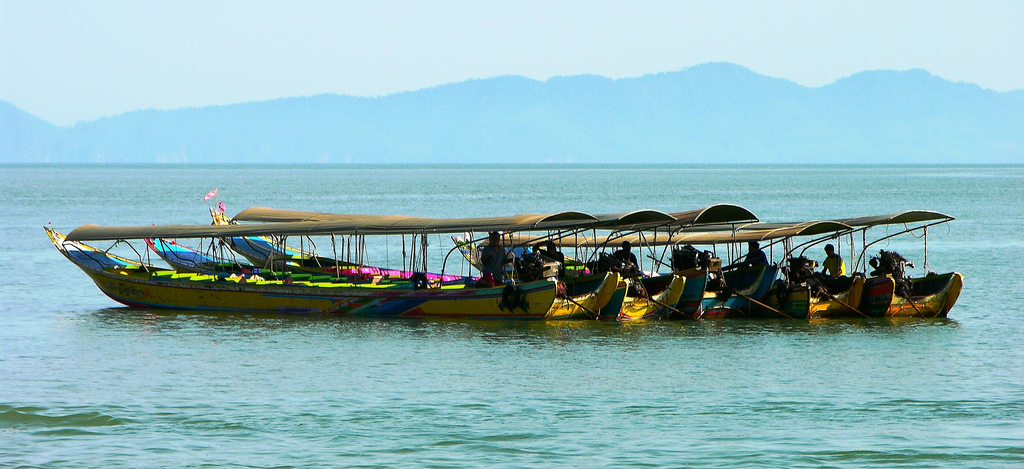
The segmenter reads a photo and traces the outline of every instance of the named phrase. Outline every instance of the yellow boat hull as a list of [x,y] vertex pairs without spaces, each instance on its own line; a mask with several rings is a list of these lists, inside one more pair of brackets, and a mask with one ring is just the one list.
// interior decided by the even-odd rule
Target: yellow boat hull
[[545,318],[549,320],[579,319],[584,318],[594,319],[598,316],[600,311],[610,300],[614,294],[620,279],[620,275],[609,271],[599,286],[593,291],[585,294],[568,297],[564,296],[557,296]]
[[853,283],[849,289],[838,294],[834,295],[835,299],[827,297],[813,297],[809,303],[808,313],[807,318],[821,318],[860,315],[852,309],[857,307],[860,303],[864,288],[865,279],[862,275],[853,276]]
[[871,316],[882,317],[914,317],[923,318],[946,317],[956,302],[963,287],[963,275],[957,272],[942,274],[913,279],[915,293],[907,298],[894,294],[895,281],[890,277],[873,278],[868,281],[862,303],[861,310]]
[[626,321],[645,319],[656,319],[668,316],[672,311],[665,306],[675,306],[682,294],[685,284],[685,276],[674,274],[668,287],[649,298],[628,296],[624,299],[622,310],[619,315],[619,320]]
[[137,269],[105,270],[83,269],[106,296],[118,302],[133,307],[172,309],[228,311],[262,311],[288,313],[420,317],[511,318],[543,318],[550,308],[555,296],[555,285],[550,282],[536,282],[510,287],[515,293],[508,292],[502,287],[480,289],[462,286],[417,290],[401,286],[376,286],[372,285],[296,282],[290,285],[280,281],[252,281],[244,283],[220,279],[213,276],[173,274],[166,278],[153,278],[149,272]]

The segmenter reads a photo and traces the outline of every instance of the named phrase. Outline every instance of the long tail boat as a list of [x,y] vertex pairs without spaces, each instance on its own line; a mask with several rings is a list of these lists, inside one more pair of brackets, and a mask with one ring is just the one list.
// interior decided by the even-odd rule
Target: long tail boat
[[[782,277],[776,281],[760,303],[755,305],[755,312],[764,316],[777,318],[781,316],[787,318],[804,319],[861,314],[857,309],[863,291],[864,277],[857,274],[831,279],[814,273],[813,268],[817,263],[804,256],[808,248],[848,234],[853,230],[850,226],[836,221],[807,221],[786,223],[756,223],[741,227],[739,238],[745,241],[770,241],[769,245],[782,244],[785,268],[781,269]],[[811,238],[797,245],[795,239]]]
[[[626,309],[625,284],[621,283],[619,277],[602,274],[585,278],[559,278],[565,291],[553,305],[547,316],[550,319],[559,319],[602,316],[613,314],[617,315]],[[524,252],[527,245],[555,238],[565,237],[577,233],[582,229],[616,229],[624,227],[676,220],[671,216],[660,211],[646,210],[591,216],[585,224],[566,225],[542,235],[517,235],[506,233],[509,244],[506,249],[510,255],[519,255],[525,257]],[[345,222],[357,222],[366,220],[366,215],[337,214],[283,210],[261,207],[245,209],[234,217],[233,221],[282,222],[311,222],[322,221]],[[479,247],[471,241],[463,241],[453,238],[456,244],[452,251],[458,250],[465,259],[476,268],[480,267],[475,255]],[[631,302],[628,310],[636,314],[650,314],[658,310],[651,301],[644,300],[640,302]],[[392,217],[388,221],[397,224],[424,223],[425,219],[406,217]],[[574,277],[587,273],[582,263],[571,261],[572,265],[567,269]],[[672,294],[672,292],[662,293],[661,284],[653,284],[657,288],[656,295]]]
[[908,293],[896,294],[896,280],[891,276],[873,277],[867,281],[863,300],[860,307],[865,314],[874,317],[918,317],[925,318],[946,317],[958,298],[963,286],[963,275],[956,272],[927,275],[924,277],[911,279],[912,287]]
[[[864,314],[871,317],[918,317],[923,318],[946,317],[958,299],[963,286],[964,276],[957,272],[938,274],[930,271],[928,263],[928,228],[953,221],[954,217],[934,211],[914,210],[888,215],[852,218],[840,221],[856,228],[862,238],[862,249],[855,263],[866,271],[868,266],[867,251],[873,245],[892,238],[920,231],[924,246],[924,277],[912,278],[906,272],[906,268],[915,266],[897,253],[883,250],[869,262],[873,270],[865,283],[865,290],[860,307]],[[867,242],[867,233],[872,227],[882,227],[903,226],[902,230],[889,233],[871,242]]]
[[121,227],[81,226],[64,237],[50,234],[54,246],[93,280],[103,293],[116,301],[131,307],[231,311],[266,311],[348,315],[543,319],[555,300],[556,284],[548,280],[481,288],[462,282],[340,282],[329,277],[305,280],[269,280],[255,276],[232,278],[152,268],[141,263],[115,262],[101,250],[85,245],[86,241],[124,241],[163,238],[208,238],[314,236],[399,233],[424,233],[461,232],[498,227],[508,230],[555,229],[592,223],[594,217],[578,212],[564,212],[558,214],[451,220],[418,219],[397,224],[385,217],[346,221],[272,223],[248,225],[184,225]]

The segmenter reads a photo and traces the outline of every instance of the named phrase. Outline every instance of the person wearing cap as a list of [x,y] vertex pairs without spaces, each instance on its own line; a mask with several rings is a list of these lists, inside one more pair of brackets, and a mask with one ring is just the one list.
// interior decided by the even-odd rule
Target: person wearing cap
[[830,244],[826,244],[824,248],[827,257],[822,263],[822,271],[825,277],[833,279],[846,275],[846,271],[845,264],[841,256],[836,253],[834,245]]

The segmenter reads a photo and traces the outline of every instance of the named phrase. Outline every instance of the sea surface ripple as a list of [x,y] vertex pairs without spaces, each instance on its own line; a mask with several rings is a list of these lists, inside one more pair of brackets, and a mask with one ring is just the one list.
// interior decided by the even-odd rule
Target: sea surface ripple
[[[1024,290],[1019,267],[1024,254],[1024,167],[500,167],[407,167],[9,166],[0,168],[0,267],[6,274],[0,296],[0,467],[521,467],[526,466],[691,467],[1024,467]],[[65,232],[83,224],[209,223],[202,195],[217,187],[231,214],[251,205],[340,212],[455,217],[580,210],[599,214],[645,208],[676,212],[724,201],[744,205],[766,221],[823,219],[931,208],[958,218],[929,232],[928,261],[935,271],[959,270],[967,277],[963,293],[948,319],[788,321],[660,321],[636,323],[348,319],[257,314],[222,314],[130,309],[117,306],[53,249],[40,227],[48,223]],[[922,265],[922,239],[898,239],[877,247],[898,250]]]

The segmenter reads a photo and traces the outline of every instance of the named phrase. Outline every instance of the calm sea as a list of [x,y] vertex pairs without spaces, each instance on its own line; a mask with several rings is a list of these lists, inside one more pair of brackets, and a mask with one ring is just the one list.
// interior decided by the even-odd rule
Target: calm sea
[[[0,166],[0,272],[0,465],[4,467],[447,467],[598,466],[1023,467],[1024,451],[1024,167],[618,167],[396,168],[392,167]],[[336,212],[458,217],[573,210],[601,213],[647,208],[676,212],[724,201],[744,205],[766,221],[823,219],[931,208],[958,218],[929,232],[928,261],[936,272],[959,271],[967,277],[964,292],[947,320],[720,321],[617,324],[590,322],[544,323],[428,320],[363,320],[235,314],[199,314],[125,309],[103,296],[87,277],[52,249],[41,227],[48,223],[65,232],[83,224],[209,223],[204,195],[215,187],[231,214],[251,205]],[[907,238],[879,246],[897,249],[922,266],[922,239]]]

